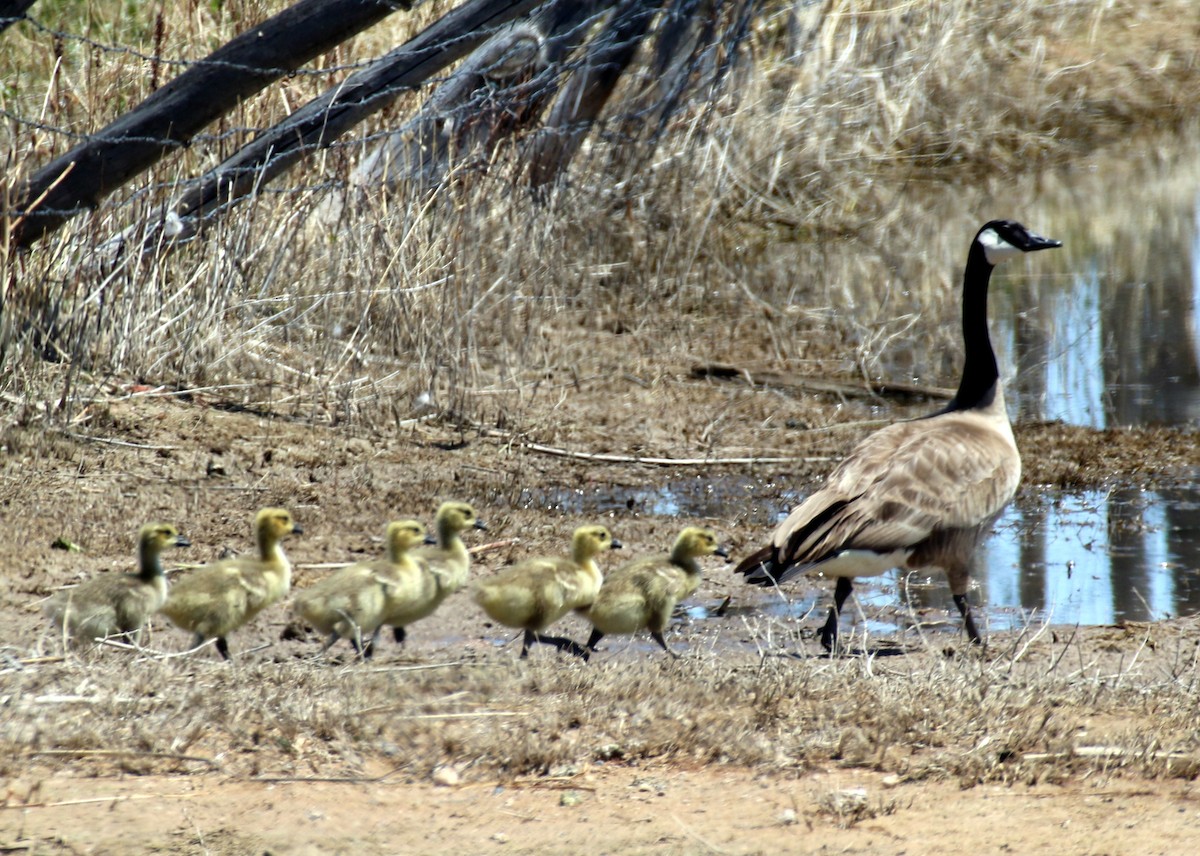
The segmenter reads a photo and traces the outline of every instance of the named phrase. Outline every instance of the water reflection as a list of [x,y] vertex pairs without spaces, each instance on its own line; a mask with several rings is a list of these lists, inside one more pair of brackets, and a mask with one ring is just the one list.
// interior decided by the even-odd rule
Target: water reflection
[[1131,424],[1200,424],[1200,371],[1197,302],[1200,298],[1200,163],[1195,154],[1164,163],[1150,159],[1120,175],[1103,168],[1083,176],[1077,171],[1061,178],[1061,189],[1047,188],[1046,208],[1055,236],[1063,239],[1068,251],[1060,273],[1015,280],[1017,284],[997,295],[993,326],[997,347],[1008,351],[1015,369],[1016,408],[1023,419],[1050,419],[1099,428]]
[[[989,630],[1009,630],[1033,624],[1100,625],[1200,614],[1200,489],[1187,482],[1150,491],[1132,488],[1098,491],[1027,490],[1008,508],[974,558],[972,598]],[[577,514],[649,515],[723,519],[762,526],[777,522],[799,498],[793,492],[745,476],[718,480],[686,479],[655,487],[625,488],[611,486],[524,492],[521,505]],[[944,578],[923,579],[911,574],[906,580],[894,576],[860,580],[856,585],[857,598],[867,608],[872,632],[884,632],[919,622],[938,622],[956,632],[959,625]],[[766,603],[765,609],[776,614],[806,615],[818,605],[811,591],[796,590],[796,598]]]

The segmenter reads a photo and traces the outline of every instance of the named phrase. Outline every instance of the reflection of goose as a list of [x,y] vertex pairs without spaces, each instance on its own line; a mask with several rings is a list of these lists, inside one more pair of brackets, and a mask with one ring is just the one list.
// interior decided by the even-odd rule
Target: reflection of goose
[[46,611],[55,623],[64,627],[81,642],[121,634],[129,635],[140,643],[143,627],[150,616],[161,608],[167,597],[167,583],[163,571],[160,554],[168,546],[188,547],[190,543],[172,524],[152,523],[141,527],[139,534],[139,573],[104,574],[59,594],[48,603]]
[[686,527],[677,538],[671,552],[634,559],[607,575],[595,601],[585,614],[594,627],[586,647],[592,651],[605,634],[632,634],[647,628],[653,638],[671,657],[679,656],[667,644],[663,635],[677,603],[691,595],[700,584],[702,569],[696,559],[714,554],[727,557],[725,550],[719,546],[716,535],[712,530],[696,527]]
[[775,530],[771,543],[745,558],[736,568],[751,584],[774,585],[813,570],[837,578],[834,605],[820,633],[823,646],[830,650],[836,639],[840,612],[857,576],[875,576],[893,568],[939,570],[945,573],[969,639],[981,641],[967,601],[968,563],[978,541],[1016,491],[1020,476],[1020,460],[1005,407],[1003,392],[987,326],[987,293],[992,267],[1021,253],[1061,246],[1061,242],[1040,237],[1013,221],[991,221],[981,228],[971,243],[964,275],[962,318],[965,360],[958,392],[945,408],[925,418],[893,424],[865,438],[829,476],[824,486],[799,505]]
[[603,551],[622,547],[604,526],[581,526],[573,533],[571,558],[534,558],[525,560],[477,583],[473,591],[474,598],[490,617],[504,625],[525,630],[520,658],[526,657],[530,645],[536,642],[553,645],[561,651],[566,650],[587,659],[587,650],[568,638],[544,635],[543,631],[571,610],[583,610],[592,605],[604,580],[595,559]]

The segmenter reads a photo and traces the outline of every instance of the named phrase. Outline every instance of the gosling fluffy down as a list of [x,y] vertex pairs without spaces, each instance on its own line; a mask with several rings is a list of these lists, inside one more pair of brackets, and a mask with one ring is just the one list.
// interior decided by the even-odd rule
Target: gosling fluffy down
[[663,634],[678,603],[692,594],[700,584],[702,571],[697,559],[714,554],[728,558],[726,550],[719,546],[716,534],[712,530],[696,527],[687,527],[678,536],[670,553],[641,557],[628,562],[607,575],[595,600],[585,614],[594,627],[586,647],[594,652],[599,639],[608,634],[632,634],[647,628],[653,639],[672,657],[679,655],[666,644]]
[[257,544],[257,555],[227,559],[198,569],[174,584],[162,610],[175,625],[194,634],[194,646],[216,637],[216,646],[223,659],[230,659],[226,636],[251,620],[267,607],[279,601],[289,593],[291,578],[291,566],[280,544],[281,539],[289,534],[303,532],[287,510],[280,508],[264,508],[256,514],[253,526]]
[[420,585],[394,588],[387,594],[383,624],[392,627],[396,643],[403,643],[408,625],[433,613],[448,596],[460,590],[468,581],[470,566],[470,555],[461,537],[461,533],[470,528],[486,531],[486,525],[477,517],[474,507],[464,502],[448,501],[441,504],[435,518],[437,545],[416,548],[412,553],[412,558],[422,570],[423,577]]
[[328,638],[323,651],[327,650],[341,638],[349,639],[355,650],[365,658],[370,657],[391,602],[427,602],[436,598],[437,582],[431,573],[419,566],[409,554],[411,549],[425,541],[426,531],[424,525],[414,519],[389,522],[385,531],[386,554],[383,559],[353,564],[334,573],[296,595],[293,606],[296,613]]
[[534,558],[522,561],[477,584],[473,592],[474,599],[492,619],[503,625],[525,630],[520,658],[526,657],[530,645],[535,642],[553,645],[560,651],[567,650],[587,660],[588,651],[570,639],[544,635],[543,631],[571,610],[582,610],[591,605],[601,587],[603,578],[595,559],[603,551],[622,547],[603,526],[584,526],[574,530],[571,558]]
[[140,528],[138,538],[138,573],[106,574],[59,593],[47,603],[45,612],[54,623],[80,642],[124,634],[140,644],[144,625],[163,605],[167,597],[168,587],[161,563],[161,551],[169,546],[190,547],[190,542],[172,525],[164,523],[149,523]]

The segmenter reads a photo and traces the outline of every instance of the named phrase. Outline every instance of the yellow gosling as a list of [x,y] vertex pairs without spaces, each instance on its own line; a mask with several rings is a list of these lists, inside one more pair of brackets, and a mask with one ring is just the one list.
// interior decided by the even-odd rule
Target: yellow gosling
[[217,650],[225,660],[230,658],[226,636],[249,622],[265,608],[279,601],[289,593],[291,578],[291,566],[280,544],[281,539],[290,534],[303,532],[287,510],[279,508],[263,508],[255,517],[254,530],[258,551],[256,556],[234,557],[205,566],[187,575],[174,585],[162,610],[175,625],[196,635],[194,646],[215,637]]
[[470,555],[461,537],[461,532],[471,528],[486,531],[486,525],[477,516],[475,509],[470,504],[449,500],[440,505],[435,518],[437,544],[413,550],[413,558],[435,584],[432,589],[414,586],[410,588],[397,587],[388,595],[384,624],[392,627],[395,641],[402,644],[406,637],[406,626],[433,613],[448,596],[458,591],[467,583],[470,567]]
[[520,657],[525,658],[532,643],[549,644],[587,659],[588,651],[570,639],[543,635],[543,631],[571,610],[583,610],[591,605],[600,590],[603,578],[595,558],[603,551],[622,547],[603,526],[584,526],[574,530],[571,558],[534,558],[522,561],[477,584],[473,592],[474,599],[492,619],[506,626],[525,630]]
[[322,654],[341,638],[349,639],[356,652],[367,658],[372,656],[374,644],[384,623],[389,602],[394,599],[431,599],[437,592],[437,582],[431,574],[421,568],[409,554],[410,549],[426,541],[425,526],[414,519],[389,522],[385,531],[385,557],[379,560],[357,563],[337,571],[314,585],[298,593],[293,606],[296,613],[328,638]]
[[46,606],[46,613],[57,626],[64,629],[79,641],[88,641],[122,634],[140,644],[144,625],[163,605],[167,597],[168,586],[161,564],[161,551],[168,546],[190,547],[190,542],[171,524],[151,523],[140,527],[138,539],[138,573],[105,574],[56,595]]
[[688,526],[677,537],[671,552],[634,559],[608,574],[592,606],[584,614],[595,627],[587,643],[588,650],[595,651],[598,641],[607,634],[632,634],[647,628],[653,639],[672,657],[680,656],[668,646],[663,635],[677,604],[691,595],[699,585],[702,571],[697,559],[714,554],[728,558],[728,554],[718,543],[716,534],[712,530]]

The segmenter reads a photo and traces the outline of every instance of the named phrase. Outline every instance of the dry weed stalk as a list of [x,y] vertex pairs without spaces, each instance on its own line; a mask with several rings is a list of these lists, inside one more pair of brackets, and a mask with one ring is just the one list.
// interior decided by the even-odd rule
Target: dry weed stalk
[[[1156,28],[1140,3],[991,6],[955,0],[921,4],[841,0],[801,7],[785,33],[783,8],[770,9],[757,33],[759,64],[740,71],[736,98],[680,114],[649,163],[631,146],[599,144],[543,206],[519,189],[513,162],[498,158],[487,174],[447,188],[434,198],[385,197],[329,229],[309,216],[329,187],[345,181],[356,155],[339,147],[288,187],[262,189],[256,205],[195,246],[160,256],[110,256],[104,243],[142,213],[157,209],[176,183],[278,116],[279,92],[250,100],[228,124],[152,172],[144,189],[106,203],[46,245],[4,262],[15,283],[6,294],[0,344],[5,402],[20,401],[28,418],[71,418],[115,377],[154,380],[250,408],[330,421],[402,422],[425,407],[505,426],[547,407],[564,366],[595,366],[586,342],[597,335],[647,342],[626,350],[685,356],[698,346],[720,351],[727,336],[763,341],[764,358],[801,361],[823,305],[860,305],[859,314],[834,317],[835,347],[856,348],[858,371],[873,376],[880,347],[919,323],[938,334],[947,249],[934,242],[924,259],[893,256],[886,239],[917,183],[993,173],[1055,161],[1121,133],[1132,122],[1181,118],[1197,99],[1197,78],[1175,59],[1188,51],[1182,35]],[[203,9],[159,32],[115,14],[93,37],[120,47],[109,52],[20,25],[4,35],[22,82],[6,103],[11,113],[86,132],[139,95],[145,76],[140,51],[190,57],[198,44],[227,37],[264,9],[225,17]],[[63,143],[49,130],[5,128],[7,184]],[[343,64],[424,23],[430,11],[377,28],[331,55],[328,65]],[[283,83],[282,101],[297,104],[327,84],[328,73],[301,74]],[[1154,50],[1078,60],[1143,32]],[[416,92],[364,132],[372,134],[420,100]],[[830,248],[829,238],[855,236],[854,254]]]

